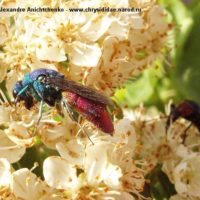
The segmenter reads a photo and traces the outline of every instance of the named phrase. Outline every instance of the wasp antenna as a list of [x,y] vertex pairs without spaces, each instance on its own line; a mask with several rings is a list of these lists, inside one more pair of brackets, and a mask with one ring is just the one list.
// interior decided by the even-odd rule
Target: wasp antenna
[[183,133],[182,137],[183,139],[182,143],[185,144],[185,141],[187,136],[187,132],[193,124],[192,123],[191,121],[188,126],[188,128],[187,126]]

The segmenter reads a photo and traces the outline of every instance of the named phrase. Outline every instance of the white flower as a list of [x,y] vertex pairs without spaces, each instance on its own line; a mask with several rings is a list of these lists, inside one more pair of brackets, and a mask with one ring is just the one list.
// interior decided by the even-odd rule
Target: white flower
[[[141,170],[136,165],[137,163],[142,165],[142,162],[133,161],[133,157],[137,146],[137,138],[131,121],[127,119],[121,119],[115,126],[116,130],[116,134],[112,137],[108,135],[100,135],[102,136],[95,135],[91,138],[94,144],[93,146],[89,140],[83,140],[81,139],[77,140],[63,141],[56,144],[56,148],[62,157],[50,157],[45,160],[43,168],[45,180],[52,187],[58,189],[64,189],[71,199],[79,199],[83,196],[90,198],[95,197],[98,199],[103,199],[110,196],[117,199],[124,196],[125,199],[134,199],[129,193],[131,192],[139,196],[141,195],[139,194],[143,189],[145,181],[143,170]],[[59,174],[57,171],[57,166],[59,166]],[[103,191],[106,187],[107,192]]]
[[70,59],[72,63],[73,64],[77,66],[91,67],[95,67],[98,63],[101,55],[101,51],[99,46],[97,44],[93,44],[93,45],[82,42],[76,41],[75,41],[72,43],[71,52],[69,52]]
[[[84,197],[89,199],[93,199],[94,197],[98,199],[105,199],[110,198],[119,199],[123,197],[128,200],[129,199],[134,199],[128,192],[122,191],[119,187],[120,184],[119,181],[122,174],[120,168],[111,164],[107,167],[106,165],[102,170],[100,175],[102,180],[103,178],[105,185],[101,182],[98,186],[98,182],[101,180],[97,176],[93,177],[91,176],[88,180],[87,173],[94,173],[89,175],[95,175],[95,169],[93,163],[89,172],[85,171],[86,173],[82,172],[81,168],[76,169],[77,166],[70,165],[66,160],[59,157],[50,157],[45,160],[43,168],[45,180],[48,184],[54,188],[61,189],[65,189],[67,194],[70,199],[74,199],[76,200],[80,199]],[[109,189],[109,187],[118,189],[118,190]],[[77,171],[78,170],[80,171],[78,176]],[[59,165],[59,171],[57,168]],[[99,180],[95,182],[95,179]],[[87,168],[87,163],[86,166]]]
[[57,148],[57,144],[64,143],[65,143],[66,140],[69,140],[74,139],[79,129],[79,128],[76,123],[69,118],[69,116],[64,117],[61,121],[61,119],[57,121],[56,122],[55,118],[60,116],[58,114],[55,110],[55,108],[53,108],[48,111],[43,113],[43,117],[38,128],[38,135],[43,143],[50,148],[54,148],[53,149]]
[[15,70],[11,70],[11,71],[7,73],[6,83],[6,87],[8,91],[9,96],[12,98],[13,98],[12,91],[15,85],[18,80],[18,76],[22,75],[20,74],[18,74]]
[[46,200],[65,200],[64,195],[58,191],[52,188],[51,188],[44,182],[29,170],[27,168],[23,168],[19,170],[15,171],[11,170],[11,166],[7,160],[3,158],[0,158],[0,194],[2,199],[13,200],[21,198],[25,200],[39,200],[37,199]]
[[125,145],[128,149],[129,147],[133,153],[137,145],[137,138],[136,133],[134,129],[134,127],[131,120],[129,119],[123,118],[116,123],[115,128],[115,137],[118,138],[119,144],[127,144]]
[[199,171],[200,161],[200,155],[194,153],[182,160],[175,168],[173,172],[174,177],[174,181],[175,187],[178,193],[179,194],[188,195],[198,197],[200,197],[200,193],[199,189],[200,185],[200,175]]
[[105,184],[109,186],[114,189],[119,189],[121,187],[120,178],[123,176],[121,168],[119,166],[111,164],[110,163],[107,167],[107,168],[104,175],[105,178],[104,179]]
[[[170,200],[187,200],[188,198],[189,197],[185,197],[178,194],[172,196],[171,195]],[[190,200],[199,200],[195,198],[194,198],[190,198]]]
[[6,103],[3,103],[0,107],[0,124],[6,127],[4,129],[1,133],[2,139],[2,153],[10,152],[12,151],[16,153],[16,159],[12,154],[7,158],[11,162],[15,162],[22,157],[25,151],[24,147],[32,146],[34,142],[34,139],[32,135],[32,131],[30,130],[33,126],[34,122],[34,117],[36,120],[36,116],[34,112],[35,111],[30,111],[25,108],[24,105],[20,104],[17,108],[17,109]]
[[[89,146],[86,150],[86,156],[84,166],[87,177],[87,182],[88,180],[89,184],[94,185],[98,184],[102,181],[113,184],[114,181],[116,185],[119,180],[117,181],[116,179],[121,177],[121,169],[118,168],[120,167],[114,166],[110,163],[109,164],[108,152],[110,148],[113,148],[112,145],[107,142],[99,142],[99,143],[92,146]],[[111,167],[114,170],[110,171]],[[111,180],[104,180],[106,179],[110,178],[109,179]],[[112,171],[113,175],[109,173],[111,173]],[[118,188],[120,185],[119,183]],[[113,178],[113,180],[110,179]],[[109,174],[109,178],[108,176]]]
[[65,142],[63,141],[56,144],[56,148],[63,159],[64,158],[69,163],[74,164],[79,166],[82,165],[84,156],[84,150],[83,145],[79,144],[76,139],[73,140],[69,140],[71,141]]
[[114,19],[113,20],[108,30],[109,35],[113,36],[120,39],[121,40],[125,40],[127,38],[128,34],[128,30],[127,26],[128,26],[127,22],[121,21],[119,20],[121,19],[116,19],[118,18]]
[[39,60],[48,61],[59,62],[64,61],[68,58],[66,58],[64,49],[61,45],[61,43],[59,46],[58,42],[56,43],[50,42],[43,39],[39,39],[38,41],[33,41],[38,43],[38,47],[36,47],[36,55]]
[[129,193],[116,191],[115,190],[111,190],[111,191],[104,192],[102,195],[98,195],[100,196],[96,198],[99,200],[106,200],[110,199],[115,200],[123,200],[121,199],[126,200],[134,200],[135,198],[131,195]]
[[0,21],[0,43],[1,45],[4,44],[5,40],[6,41],[8,37],[8,32],[5,22],[1,23]]
[[[33,142],[34,142],[33,140],[33,136],[29,132],[28,127],[24,126],[25,125],[20,122],[11,122],[9,126],[5,131],[6,134],[10,139],[11,140],[17,144],[21,145],[22,146],[32,146]],[[31,123],[30,126],[32,125]]]
[[193,197],[189,196],[191,197],[178,194],[176,194],[172,196],[171,195],[170,200],[189,200],[187,199],[192,200],[199,200],[199,198],[197,197]]
[[137,131],[142,133],[140,140],[142,142],[141,155],[143,158],[146,157],[148,159],[152,157],[152,159],[155,159],[157,163],[160,160],[158,159],[163,159],[167,156],[168,156],[171,150],[167,143],[166,139],[165,126],[166,123],[165,120],[159,119],[153,119],[143,123],[140,128],[142,128],[141,129]]
[[[49,157],[44,161],[43,168],[45,181],[51,186],[57,189],[66,189],[75,188],[78,183],[77,174],[76,168],[71,165],[65,160],[59,157]],[[58,168],[57,168],[59,165],[59,171]]]
[[36,69],[43,68],[57,70],[57,69],[53,63],[48,63],[44,61],[39,60],[35,55],[31,55],[30,58],[30,60],[27,60],[27,63],[30,67],[32,71]]
[[11,168],[9,162],[4,158],[0,158],[0,186],[8,186],[10,182],[11,174]]
[[87,22],[80,30],[82,36],[86,38],[86,39],[94,42],[101,38],[102,35],[107,32],[109,27],[110,27],[112,20],[108,15],[93,15]]
[[[3,52],[0,52],[0,56],[2,59],[2,64],[9,67],[9,69],[23,71],[37,68],[37,64],[40,63],[38,67],[43,65],[44,67],[62,69],[62,62],[67,63],[67,73],[68,77],[79,81],[83,78],[85,83],[104,91],[111,95],[116,87],[121,87],[123,83],[132,76],[136,76],[140,73],[161,55],[161,50],[165,47],[167,36],[167,32],[170,28],[164,18],[164,11],[157,5],[155,1],[123,1],[119,0],[103,1],[37,1],[36,7],[43,7],[44,5],[52,7],[58,7],[66,9],[78,7],[81,8],[94,7],[92,8],[103,7],[117,8],[126,7],[138,7],[142,9],[142,13],[126,12],[98,12],[94,13],[88,12],[80,12],[30,13],[26,12],[20,13],[15,13],[14,23],[10,23],[10,20],[4,20],[2,24],[2,32]],[[6,7],[27,7],[33,4],[29,1],[9,2],[3,1],[2,4]],[[110,42],[107,42],[109,38],[112,38]],[[14,13],[4,16],[8,17]]]
[[11,141],[8,137],[4,132],[3,130],[0,130],[0,156],[1,158],[5,158],[11,163],[17,162],[17,161],[21,159],[25,152],[26,148],[23,146],[21,146]]
[[37,176],[32,173],[27,169],[23,168],[13,173],[12,175],[11,184],[10,182],[12,192],[18,197],[25,199],[35,200],[39,199],[43,196],[44,196],[47,191],[47,187],[41,180],[37,178]]

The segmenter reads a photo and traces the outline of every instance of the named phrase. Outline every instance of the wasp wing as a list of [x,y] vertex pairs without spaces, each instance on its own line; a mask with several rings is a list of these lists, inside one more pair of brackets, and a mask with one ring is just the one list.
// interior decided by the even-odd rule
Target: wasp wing
[[74,93],[75,93],[83,97],[94,101],[97,102],[107,105],[112,105],[112,101],[107,97],[94,89],[90,88],[91,87],[84,86],[76,82],[65,78],[49,77],[47,79],[47,83],[51,84],[51,85],[55,86],[64,91],[68,91]]

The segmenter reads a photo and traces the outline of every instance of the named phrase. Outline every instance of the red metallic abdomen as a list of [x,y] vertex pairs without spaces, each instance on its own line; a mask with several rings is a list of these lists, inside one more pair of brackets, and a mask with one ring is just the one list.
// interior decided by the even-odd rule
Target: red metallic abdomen
[[98,102],[96,102],[80,96],[74,93],[68,92],[65,95],[67,99],[69,104],[74,107],[74,109],[85,117],[88,121],[92,122],[95,126],[101,130],[106,133],[113,134],[114,130],[113,124],[105,105]]

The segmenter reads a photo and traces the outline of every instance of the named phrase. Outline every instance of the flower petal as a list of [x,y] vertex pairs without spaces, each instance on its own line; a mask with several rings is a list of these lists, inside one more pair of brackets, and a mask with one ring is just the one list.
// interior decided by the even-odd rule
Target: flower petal
[[22,146],[18,145],[17,145],[8,138],[5,133],[1,130],[0,131],[0,156],[1,158],[5,158],[11,163],[18,162],[16,161],[20,160],[23,155],[24,155],[26,148]]
[[79,66],[91,67],[95,67],[99,61],[101,54],[101,50],[97,44],[87,44],[82,42],[76,41],[75,40],[72,44],[72,47],[71,52],[69,52],[71,59],[69,60],[73,63],[72,64]]
[[46,41],[47,40],[42,40],[39,42],[40,44],[38,48],[36,48],[36,55],[38,59],[43,60],[58,62],[64,61],[68,58],[66,58],[64,49],[61,45],[52,43],[51,44],[50,46]]
[[26,200],[38,200],[48,192],[47,185],[43,182],[34,174],[32,172],[25,168],[21,169],[16,171],[12,174],[11,185],[10,184],[12,192],[18,197],[22,198]]
[[[59,189],[66,189],[73,188],[77,183],[76,169],[70,164],[65,160],[60,157],[56,157],[49,157],[44,161],[43,168],[44,177],[47,184],[54,188]],[[58,171],[58,167],[59,165],[59,169]]]
[[34,137],[32,137],[32,135],[28,132],[28,128],[24,126],[21,122],[16,122],[14,121],[9,124],[9,128],[4,130],[6,131],[5,132],[9,138],[11,140],[15,143],[22,146],[32,146],[34,143]]
[[134,200],[135,198],[133,196],[126,192],[117,191],[113,190],[106,192],[102,195],[99,195],[101,196],[96,199],[100,200]]
[[4,158],[0,158],[0,186],[8,186],[10,183],[11,171],[9,162],[5,159]]
[[106,171],[104,175],[104,183],[114,189],[118,189],[117,188],[119,189],[121,185],[120,180],[120,179],[122,176],[123,175],[121,170],[118,166],[110,164],[107,167]]
[[82,165],[84,156],[84,151],[83,146],[77,143],[77,140],[71,140],[68,142],[61,142],[56,144],[56,148],[61,156],[67,161],[71,164],[78,165]]
[[200,156],[195,154],[191,154],[193,155],[188,156],[188,158],[183,159],[175,168],[173,172],[174,172],[174,179],[175,187],[179,195],[180,194],[187,194],[193,196],[200,197],[200,189],[199,191],[200,183],[200,173],[199,169],[200,163]]
[[99,183],[103,180],[107,165],[107,154],[109,147],[110,149],[110,144],[105,142],[106,143],[101,142],[103,143],[99,143],[92,146],[89,146],[86,151],[85,166],[85,171],[87,175],[87,179],[90,184],[94,185]]
[[81,34],[82,36],[87,38],[88,40],[93,41],[93,42],[98,40],[108,29],[112,21],[110,17],[108,16],[104,16],[94,15],[81,29]]

